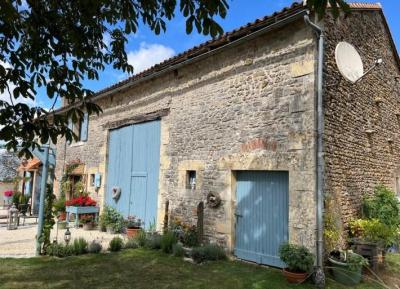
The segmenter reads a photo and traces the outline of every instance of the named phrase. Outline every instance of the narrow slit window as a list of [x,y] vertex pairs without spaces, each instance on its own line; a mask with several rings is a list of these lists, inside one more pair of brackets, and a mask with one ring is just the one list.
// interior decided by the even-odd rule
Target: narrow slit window
[[196,188],[196,171],[189,170],[191,171],[187,171],[187,188],[193,190]]

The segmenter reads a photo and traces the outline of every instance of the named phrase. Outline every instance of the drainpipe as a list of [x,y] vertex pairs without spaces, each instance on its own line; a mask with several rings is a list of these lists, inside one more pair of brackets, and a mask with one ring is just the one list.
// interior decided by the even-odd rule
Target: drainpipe
[[323,141],[323,99],[323,75],[324,53],[324,36],[323,29],[314,23],[310,21],[309,13],[304,16],[305,23],[310,26],[316,34],[318,41],[318,59],[317,82],[317,106],[316,127],[317,131],[316,142],[317,146],[316,155],[316,173],[317,177],[316,188],[317,193],[316,198],[317,205],[316,220],[317,225],[316,232],[317,238],[316,242],[317,252],[317,266],[315,274],[315,281],[318,287],[324,287],[325,283],[325,277],[323,269],[323,258],[324,254],[323,237],[323,232],[324,226],[323,221],[324,199],[324,164]]
[[40,195],[39,210],[38,223],[36,239],[36,256],[39,256],[41,252],[41,245],[42,243],[40,238],[42,234],[42,230],[44,225],[44,218],[45,200],[45,196],[47,187],[48,167],[49,150],[50,142],[46,145],[42,146],[44,150],[44,160],[42,166],[42,175],[41,182]]

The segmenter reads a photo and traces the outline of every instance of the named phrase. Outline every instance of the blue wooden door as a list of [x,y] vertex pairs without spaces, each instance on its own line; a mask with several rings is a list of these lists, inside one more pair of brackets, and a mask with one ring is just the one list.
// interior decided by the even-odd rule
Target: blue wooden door
[[[144,221],[147,228],[156,221],[157,211],[158,187],[160,160],[160,120],[133,125],[110,131],[107,182],[107,203],[118,209],[125,217],[129,215],[134,215],[140,218]],[[112,187],[121,187],[121,196],[117,202],[112,197]]]
[[235,214],[236,218],[236,231],[235,254],[238,258],[262,264],[278,267],[284,267],[284,263],[280,259],[278,255],[279,246],[283,243],[288,241],[288,172],[274,171],[241,171],[237,173],[237,189],[236,193],[237,205]]

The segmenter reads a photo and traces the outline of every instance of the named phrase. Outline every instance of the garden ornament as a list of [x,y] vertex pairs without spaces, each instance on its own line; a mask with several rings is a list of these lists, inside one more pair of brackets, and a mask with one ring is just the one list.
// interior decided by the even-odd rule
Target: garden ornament
[[217,208],[221,203],[221,199],[219,195],[218,194],[210,193],[207,196],[207,204],[211,207],[213,208]]
[[117,202],[119,200],[121,193],[121,188],[119,187],[113,187],[112,190],[112,198]]

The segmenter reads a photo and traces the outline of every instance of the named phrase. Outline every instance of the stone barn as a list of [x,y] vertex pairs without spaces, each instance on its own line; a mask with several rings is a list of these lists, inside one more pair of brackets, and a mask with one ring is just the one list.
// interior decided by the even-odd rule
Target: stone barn
[[[55,191],[59,193],[61,180],[69,163],[79,168],[73,179],[84,183],[91,196],[99,201],[101,206],[108,205],[115,207],[126,216],[135,215],[145,220],[146,228],[154,223],[159,231],[163,228],[166,214],[170,220],[176,218],[202,229],[206,240],[222,244],[238,258],[272,266],[283,266],[277,254],[279,245],[287,241],[305,245],[321,255],[323,202],[328,195],[336,202],[343,226],[358,213],[362,195],[373,191],[374,186],[381,183],[399,191],[400,155],[399,58],[381,7],[377,4],[352,3],[350,15],[334,21],[329,15],[321,22],[301,4],[296,4],[193,48],[97,93],[93,99],[104,111],[98,116],[87,116],[73,127],[81,141],[68,144],[62,139],[58,142]],[[378,57],[384,62],[355,84],[345,80],[339,72],[335,62],[335,47],[341,40],[353,44],[361,54],[365,66],[372,66]],[[304,20],[308,15],[312,22],[322,28],[322,33],[311,23]],[[119,199],[113,198],[113,190],[121,192]],[[63,106],[58,113],[65,112],[69,106]]]

